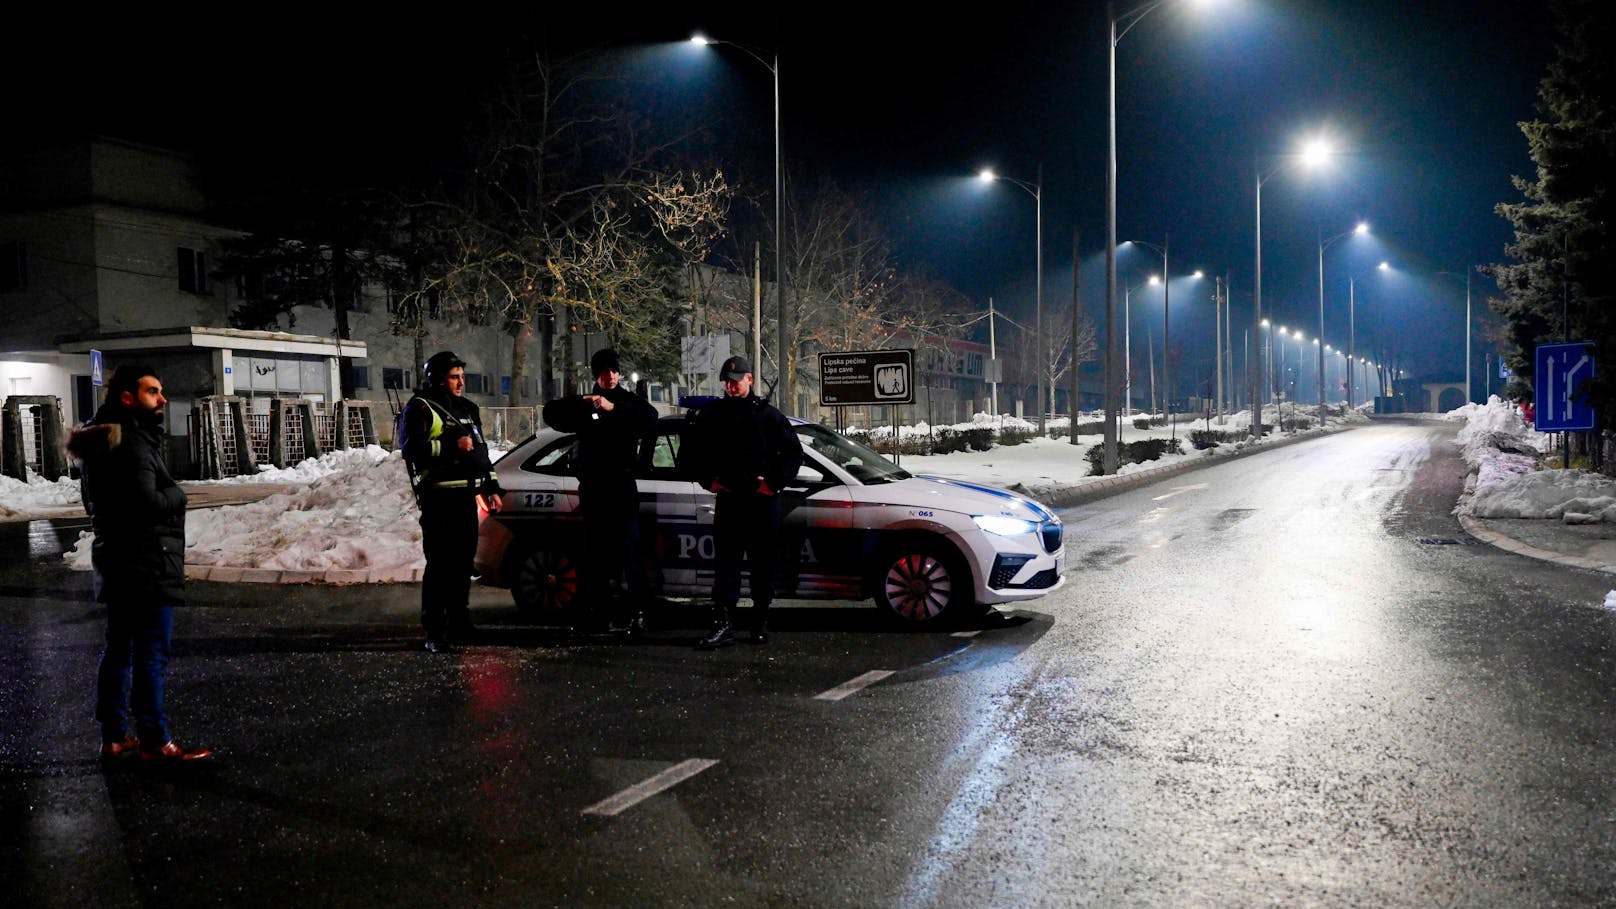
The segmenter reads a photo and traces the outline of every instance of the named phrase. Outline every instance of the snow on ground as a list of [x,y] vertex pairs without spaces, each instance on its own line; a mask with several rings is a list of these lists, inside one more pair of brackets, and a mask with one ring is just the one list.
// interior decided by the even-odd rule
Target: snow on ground
[[1616,522],[1616,480],[1596,472],[1574,469],[1543,469],[1540,456],[1552,449],[1554,436],[1537,432],[1524,422],[1517,406],[1492,395],[1487,404],[1469,404],[1445,414],[1446,418],[1466,421],[1458,436],[1466,460],[1477,470],[1473,493],[1456,507],[1456,512],[1478,518],[1522,518],[1563,520],[1569,523]]

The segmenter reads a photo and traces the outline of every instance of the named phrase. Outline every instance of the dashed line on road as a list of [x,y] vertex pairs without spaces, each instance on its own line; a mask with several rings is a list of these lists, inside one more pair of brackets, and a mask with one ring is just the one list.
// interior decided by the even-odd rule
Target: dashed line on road
[[980,629],[973,630],[959,631],[951,634],[952,637],[967,638],[971,638],[980,634]]
[[681,762],[617,794],[583,809],[581,813],[585,815],[614,816],[653,796],[665,791],[719,763],[717,760],[693,758]]
[[814,699],[832,701],[839,701],[861,690],[894,674],[892,670],[871,670],[860,675],[831,689],[816,695]]

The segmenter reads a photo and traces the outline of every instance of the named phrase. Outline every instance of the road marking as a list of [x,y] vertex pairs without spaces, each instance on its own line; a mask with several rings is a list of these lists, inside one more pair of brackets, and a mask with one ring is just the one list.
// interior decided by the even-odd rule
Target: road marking
[[895,671],[883,670],[873,670],[862,674],[829,690],[816,695],[815,699],[831,701],[838,701],[851,695],[874,683],[893,675]]
[[583,809],[583,815],[613,816],[696,775],[717,764],[717,760],[692,758],[667,769],[632,787]]
[[971,630],[955,632],[950,636],[964,638],[969,638],[977,636],[980,632],[979,628],[978,630]]
[[1159,501],[1179,495],[1185,492],[1209,488],[1209,483],[1199,483],[1190,485],[1174,487],[1173,491],[1153,498],[1153,501]]

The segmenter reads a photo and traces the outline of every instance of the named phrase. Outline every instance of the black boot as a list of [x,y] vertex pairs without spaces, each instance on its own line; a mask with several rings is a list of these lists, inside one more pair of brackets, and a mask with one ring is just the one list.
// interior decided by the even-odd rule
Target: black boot
[[713,650],[732,645],[734,641],[733,626],[730,613],[730,608],[726,606],[715,607],[714,624],[709,634],[696,645],[698,650]]
[[766,644],[768,640],[766,627],[767,615],[770,604],[769,602],[753,603],[750,643],[757,645]]

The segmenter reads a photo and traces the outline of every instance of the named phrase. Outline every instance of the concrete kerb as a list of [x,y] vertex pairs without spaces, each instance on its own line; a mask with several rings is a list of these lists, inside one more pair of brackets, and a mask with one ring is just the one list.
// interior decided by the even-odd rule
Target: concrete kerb
[[1543,549],[1487,527],[1482,519],[1475,518],[1461,510],[1474,493],[1477,477],[1473,472],[1468,476],[1455,513],[1462,529],[1471,536],[1494,547],[1523,556],[1567,567],[1572,567],[1616,575],[1616,564],[1608,559],[1596,559]]
[[1355,428],[1355,425],[1345,425],[1306,433],[1299,433],[1287,438],[1246,447],[1230,454],[1201,456],[1170,464],[1127,473],[1102,477],[1086,483],[1029,486],[1017,483],[1009,488],[1056,508],[1068,508],[1116,495],[1173,476],[1331,434]]

